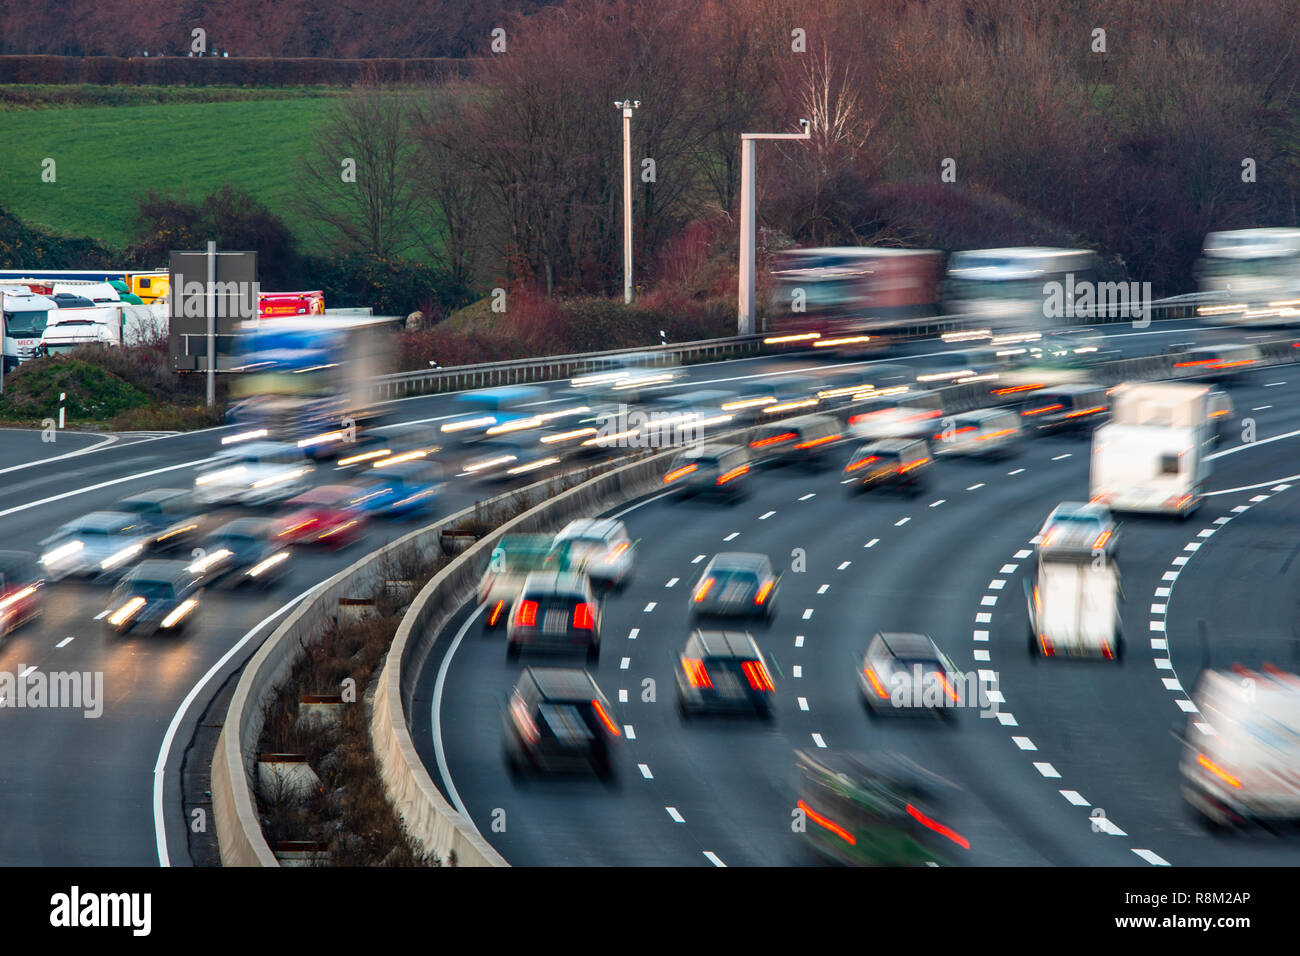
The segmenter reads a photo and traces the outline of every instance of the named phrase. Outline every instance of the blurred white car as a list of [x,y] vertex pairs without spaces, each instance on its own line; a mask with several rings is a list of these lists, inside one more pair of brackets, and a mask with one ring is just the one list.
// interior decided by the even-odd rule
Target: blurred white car
[[138,515],[121,512],[93,512],[60,527],[54,534],[42,541],[41,567],[49,579],[56,580],[71,576],[117,576],[129,569],[155,541],[152,530]]
[[314,466],[305,457],[302,450],[292,444],[273,442],[252,442],[244,445],[234,446],[218,456],[218,460],[205,468],[195,481],[196,495],[201,502],[208,505],[227,504],[258,505],[287,500],[309,489]]
[[932,450],[939,456],[952,455],[998,457],[1012,454],[1018,446],[1022,435],[1022,431],[1017,412],[998,409],[981,409],[944,418],[940,423],[941,430],[932,434]]
[[570,522],[555,538],[554,548],[567,547],[568,568],[585,573],[592,580],[619,586],[626,584],[630,578],[634,567],[636,548],[623,522],[615,519],[581,519]]

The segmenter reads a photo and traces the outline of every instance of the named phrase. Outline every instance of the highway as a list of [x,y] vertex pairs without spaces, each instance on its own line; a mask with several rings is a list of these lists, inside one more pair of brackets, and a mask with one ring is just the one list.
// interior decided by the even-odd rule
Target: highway
[[[513,863],[705,863],[710,852],[729,865],[786,862],[791,800],[787,789],[790,752],[820,737],[834,745],[859,741],[868,730],[854,696],[849,657],[872,627],[906,624],[932,633],[963,667],[972,664],[970,631],[983,588],[1025,543],[1051,504],[1082,493],[1087,449],[1046,441],[1029,445],[1013,477],[994,466],[945,464],[931,498],[915,503],[886,499],[845,502],[834,475],[764,474],[753,499],[730,513],[659,500],[642,503],[625,517],[642,544],[639,577],[609,608],[598,679],[607,692],[632,691],[622,717],[637,733],[626,745],[624,781],[614,793],[580,784],[515,791],[502,776],[496,699],[513,677],[498,646],[470,626],[447,672],[442,723],[450,775],[479,827]],[[0,643],[0,672],[103,672],[103,716],[90,720],[76,709],[2,709],[0,861],[10,865],[187,865],[179,767],[199,715],[222,682],[245,662],[295,600],[356,558],[426,521],[376,522],[362,541],[342,552],[302,556],[280,586],[267,594],[209,592],[196,624],[180,638],[106,638],[96,621],[108,594],[101,586],[60,583],[52,588],[43,618]],[[1099,840],[1088,833],[1088,808],[1069,805],[995,720],[962,720],[958,728],[887,727],[878,731],[942,769],[971,798],[954,808],[978,863],[1125,863],[1138,846],[1182,864],[1193,858],[1193,831],[1170,837],[1171,776],[1150,796],[1151,773],[1129,784],[1112,768],[1132,759],[1159,772],[1176,710],[1139,642],[1157,568],[1182,551],[1186,530],[1145,522],[1129,536],[1135,572],[1125,615],[1136,643],[1124,670],[1041,666],[1030,672],[1023,658],[1021,608],[1014,574],[989,632],[1010,709],[1064,778],[1133,835]],[[792,548],[807,549],[808,570],[785,576],[782,613],[763,639],[782,665],[781,708],[775,727],[677,724],[669,660],[684,635],[684,601],[696,556],[731,546],[762,551],[787,564]],[[58,525],[147,488],[188,487],[229,428],[177,435],[61,435],[50,445],[25,432],[0,431],[0,527],[6,547],[33,551]],[[1223,488],[1300,470],[1286,465],[1292,445],[1284,440],[1224,459],[1215,481]],[[767,357],[688,367],[678,387],[733,382],[827,362]],[[1253,522],[1284,535],[1285,496],[1234,519],[1188,572],[1210,575],[1213,551]],[[1123,325],[1100,330],[1127,354],[1143,354],[1190,333],[1193,323],[1170,322],[1140,332]],[[1287,386],[1242,388],[1237,409],[1274,403],[1258,415],[1260,438],[1287,428]],[[391,402],[391,423],[434,422],[451,414],[451,395]],[[451,485],[436,513],[450,514],[486,494],[473,486]],[[1171,605],[1170,621],[1224,613],[1220,604],[1198,609],[1190,587],[1184,605]],[[512,810],[506,834],[489,834],[483,816],[498,804]],[[1252,492],[1212,499],[1204,518],[1218,517],[1217,507],[1255,496]],[[657,680],[658,703],[640,703],[640,680]],[[1190,688],[1196,667],[1179,657],[1179,675]],[[1138,755],[1125,735],[1140,732],[1150,738]],[[909,346],[913,360],[939,343]],[[1263,848],[1260,859],[1286,858],[1285,852]],[[1290,368],[1254,374],[1287,379]],[[1119,752],[1095,751],[1108,738]],[[1270,606],[1252,591],[1251,606]]]
[[[625,731],[617,786],[581,779],[511,781],[502,758],[500,707],[520,668],[506,662],[499,635],[486,636],[468,607],[456,618],[420,678],[413,730],[431,775],[488,840],[515,865],[776,865],[803,862],[793,829],[793,750],[824,747],[899,750],[955,784],[943,820],[970,840],[969,865],[1268,866],[1300,863],[1300,842],[1267,832],[1215,837],[1197,822],[1180,797],[1177,764],[1187,696],[1206,666],[1300,666],[1295,619],[1300,480],[1291,394],[1300,394],[1300,382],[1290,366],[1251,371],[1230,385],[1237,417],[1255,419],[1258,440],[1246,446],[1227,434],[1215,458],[1210,497],[1189,521],[1131,517],[1122,526],[1123,619],[1128,653],[1123,663],[1030,659],[1021,578],[1032,569],[1032,540],[1048,510],[1063,500],[1086,500],[1089,448],[1086,439],[1036,437],[1008,462],[940,461],[927,493],[915,500],[877,492],[848,500],[835,471],[810,473],[788,468],[761,473],[751,499],[732,507],[654,496],[616,509],[640,543],[635,579],[607,600],[597,683],[618,706]],[[676,711],[673,661],[688,633],[687,600],[704,561],[722,549],[763,552],[785,571],[777,618],[753,632],[779,666],[776,721],[681,719]],[[963,710],[952,726],[929,718],[869,720],[859,700],[854,661],[873,632],[894,630],[927,632],[962,670],[997,671],[998,715]],[[806,571],[790,567],[797,548],[806,554]]]

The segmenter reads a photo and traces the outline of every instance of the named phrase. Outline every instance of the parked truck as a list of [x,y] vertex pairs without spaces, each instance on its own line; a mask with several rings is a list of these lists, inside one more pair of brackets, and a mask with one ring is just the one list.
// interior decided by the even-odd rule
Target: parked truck
[[1099,548],[1095,526],[1080,523],[1076,525],[1062,524],[1041,540],[1037,547],[1037,570],[1033,583],[1025,581],[1029,625],[1028,646],[1031,657],[1088,656],[1120,661],[1123,656],[1122,624],[1119,610],[1121,589],[1118,566],[1104,546]]
[[1211,418],[1211,389],[1207,386],[1177,383],[1125,384],[1112,389],[1112,421],[1094,431],[1091,461],[1090,499],[1117,511],[1173,514],[1185,519],[1198,508],[1211,467],[1207,454],[1214,441],[1217,423]]
[[67,352],[81,345],[128,346],[160,341],[167,336],[169,318],[166,304],[138,305],[118,302],[86,308],[62,308],[50,311],[48,322],[41,336],[40,344],[43,354],[57,354]]
[[236,422],[264,431],[267,439],[296,442],[314,457],[335,452],[353,441],[379,416],[379,405],[372,398],[372,379],[390,370],[393,348],[391,324],[370,318],[313,315],[248,323],[238,334],[238,373],[231,385],[231,397],[237,404]]

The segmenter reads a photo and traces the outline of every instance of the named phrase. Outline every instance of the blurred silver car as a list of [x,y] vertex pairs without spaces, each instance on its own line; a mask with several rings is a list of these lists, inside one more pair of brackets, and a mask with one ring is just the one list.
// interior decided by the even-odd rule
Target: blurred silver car
[[51,536],[41,541],[41,566],[49,579],[58,580],[68,576],[96,577],[101,576],[115,577],[125,572],[154,542],[153,532],[138,516],[130,513],[105,511],[90,513],[62,526]]

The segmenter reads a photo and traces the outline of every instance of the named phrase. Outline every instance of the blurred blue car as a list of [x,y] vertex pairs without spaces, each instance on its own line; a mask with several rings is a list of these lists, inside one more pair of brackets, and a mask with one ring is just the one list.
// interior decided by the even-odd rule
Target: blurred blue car
[[445,483],[442,469],[437,463],[418,459],[387,464],[380,463],[368,470],[363,483],[366,492],[355,502],[366,514],[401,517],[423,512],[433,507]]

